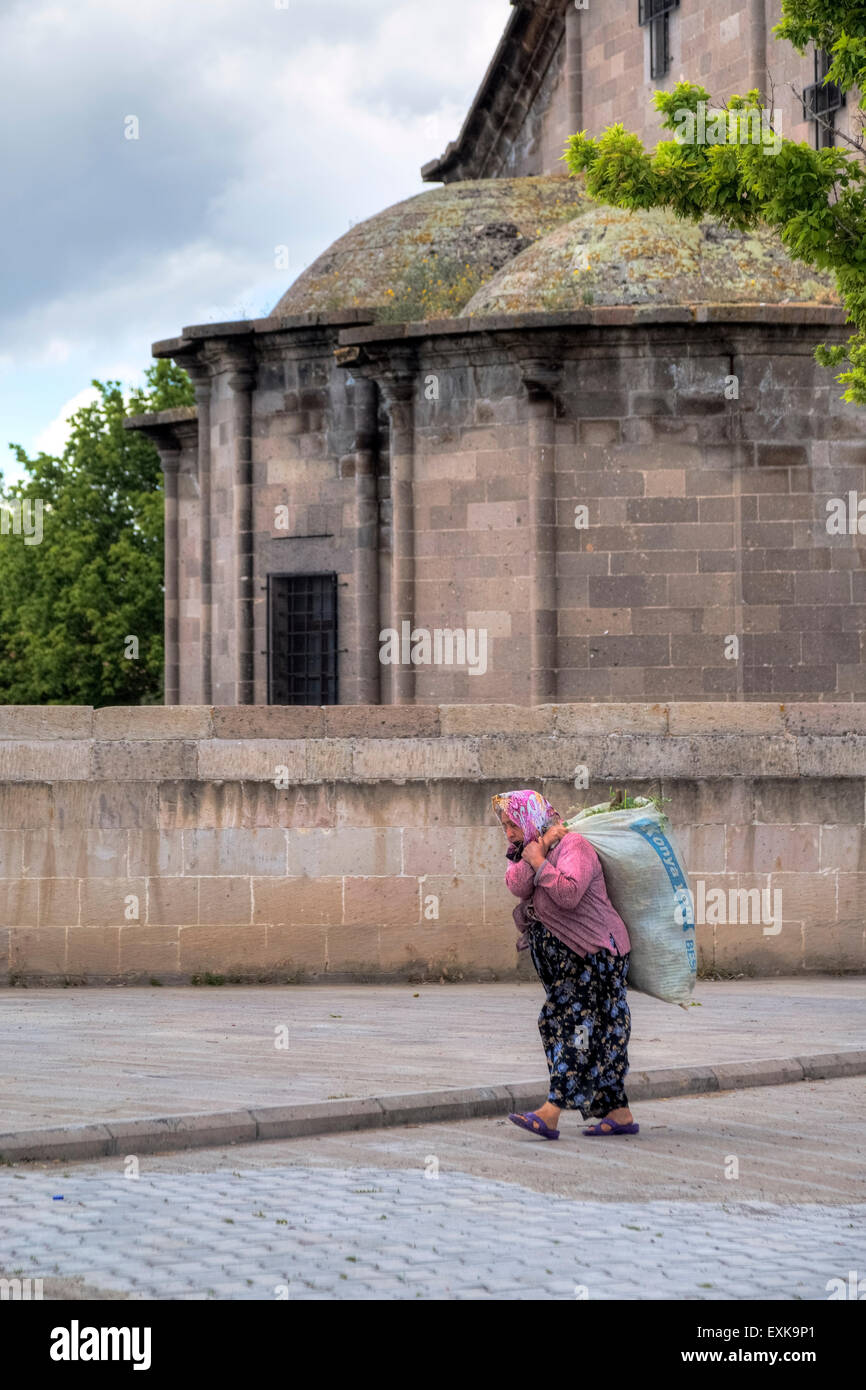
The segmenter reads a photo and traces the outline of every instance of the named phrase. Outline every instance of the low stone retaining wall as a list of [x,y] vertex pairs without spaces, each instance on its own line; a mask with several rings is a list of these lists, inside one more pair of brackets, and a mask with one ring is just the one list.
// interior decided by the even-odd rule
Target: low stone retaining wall
[[[515,954],[511,896],[504,887],[504,838],[489,809],[494,791],[536,785],[561,812],[605,799],[612,782],[635,793],[662,788],[705,920],[698,924],[699,959],[704,971],[756,974],[864,970],[866,704],[697,704],[655,705],[235,707],[0,707],[0,981],[174,981],[217,976],[238,980],[504,978],[527,971]],[[761,893],[781,893],[779,921],[771,924],[753,911]]]

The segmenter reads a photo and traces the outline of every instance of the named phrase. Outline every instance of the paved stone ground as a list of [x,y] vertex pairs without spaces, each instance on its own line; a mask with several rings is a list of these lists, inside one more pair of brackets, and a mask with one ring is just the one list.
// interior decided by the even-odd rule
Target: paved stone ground
[[[866,1270],[866,1082],[858,1078],[659,1102],[640,1107],[641,1135],[604,1141],[583,1138],[577,1118],[569,1115],[559,1143],[545,1143],[495,1118],[140,1158],[138,1180],[124,1177],[124,1158],[72,1165],[36,1164],[0,1170],[0,1276],[44,1277],[47,1296],[68,1296],[69,1280],[129,1298],[302,1299],[699,1299],[827,1299],[827,1280]],[[726,1179],[733,1157],[740,1176]]]
[[[462,1086],[534,1081],[547,1075],[535,1019],[543,996],[538,980],[518,984],[183,988],[0,990],[0,1052],[5,1060],[0,1083],[0,1132],[113,1118],[200,1112]],[[866,977],[816,978],[697,983],[694,998],[700,1006],[686,1010],[631,992],[633,1027],[630,1060],[634,1069],[782,1057],[866,1047]],[[275,1048],[275,1028],[288,1027],[288,1049]]]

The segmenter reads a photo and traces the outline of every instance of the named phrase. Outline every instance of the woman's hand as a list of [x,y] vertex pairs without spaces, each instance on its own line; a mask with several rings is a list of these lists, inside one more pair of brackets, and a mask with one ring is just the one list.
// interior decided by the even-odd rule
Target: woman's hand
[[521,858],[529,863],[532,868],[536,869],[544,863],[545,859],[545,853],[540,843],[536,840],[531,842],[526,845],[522,853]]
[[545,854],[569,832],[564,824],[560,823],[549,828],[541,838],[541,844]]

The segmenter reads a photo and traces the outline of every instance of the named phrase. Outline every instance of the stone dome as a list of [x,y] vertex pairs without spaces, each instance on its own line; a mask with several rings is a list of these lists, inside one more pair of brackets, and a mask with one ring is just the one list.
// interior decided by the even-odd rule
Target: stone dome
[[344,308],[382,306],[379,316],[388,322],[454,316],[482,285],[534,242],[591,206],[580,182],[566,175],[546,176],[457,182],[408,198],[350,229],[301,274],[272,312],[272,316],[291,316],[303,313],[335,311]]
[[632,213],[606,205],[593,204],[581,217],[557,228],[503,266],[465,305],[464,316],[541,311],[564,311],[591,306],[636,305],[687,305],[699,303],[770,303],[801,302],[840,303],[832,277],[791,260],[776,234],[766,230],[741,233],[709,217],[699,222],[680,220],[664,209]]

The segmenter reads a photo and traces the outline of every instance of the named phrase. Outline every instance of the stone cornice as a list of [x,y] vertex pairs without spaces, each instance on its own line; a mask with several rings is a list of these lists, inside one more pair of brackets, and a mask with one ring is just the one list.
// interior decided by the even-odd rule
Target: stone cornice
[[550,62],[564,34],[566,0],[512,0],[513,12],[457,139],[449,144],[442,156],[423,165],[421,172],[423,181],[444,183],[495,176],[496,152],[514,136],[539,89]]
[[196,446],[198,437],[198,411],[196,406],[186,406],[129,417],[122,423],[125,429],[141,432],[155,443],[161,454],[179,454],[183,449]]

